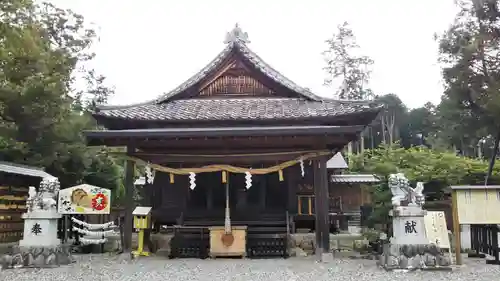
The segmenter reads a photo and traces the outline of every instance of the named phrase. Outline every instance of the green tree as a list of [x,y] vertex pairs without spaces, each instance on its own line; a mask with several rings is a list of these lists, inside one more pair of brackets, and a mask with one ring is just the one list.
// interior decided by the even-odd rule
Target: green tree
[[500,36],[500,12],[498,8],[498,1],[482,1],[460,0],[456,2],[460,9],[452,26],[438,38],[439,42],[440,60],[443,64],[443,77],[446,85],[445,98],[460,111],[462,119],[457,119],[458,123],[473,125],[468,129],[483,129],[489,134],[493,135],[495,139],[493,151],[486,178],[490,177],[495,162],[500,136],[500,84],[499,80],[500,74],[499,66],[500,62],[499,44]]
[[372,92],[366,86],[370,77],[373,60],[366,56],[361,56],[356,53],[359,52],[359,46],[356,41],[355,35],[347,22],[345,22],[337,27],[337,32],[329,39],[326,42],[328,46],[326,51],[323,54],[326,64],[324,68],[328,76],[325,80],[325,85],[332,85],[333,82],[340,82],[341,86],[337,92],[336,96],[341,99],[352,99],[357,100],[366,99],[372,96]]
[[[427,200],[442,200],[446,189],[451,185],[483,184],[485,178],[487,163],[478,160],[456,155],[455,153],[449,152],[439,152],[426,147],[419,146],[407,149],[394,145],[392,147],[386,146],[382,146],[376,149],[365,151],[364,155],[356,155],[351,157],[350,167],[350,171],[360,173],[370,173],[375,174],[383,181],[378,185],[373,187],[372,192],[374,204],[374,220],[379,223],[388,223],[388,212],[391,207],[391,193],[388,187],[387,182],[388,176],[393,173],[401,172],[406,175],[413,185],[420,181],[424,183]],[[496,166],[494,175],[490,180],[495,183],[500,183],[500,169]]]
[[[63,187],[84,182],[108,188],[120,187],[121,172],[114,159],[104,154],[99,154],[100,149],[91,149],[87,147],[81,134],[82,130],[95,128],[96,124],[87,112],[98,102],[104,102],[113,91],[105,85],[103,77],[81,66],[95,56],[88,50],[96,37],[94,30],[87,27],[82,16],[46,3],[38,4],[29,0],[7,0],[0,3],[0,159],[42,167],[59,178]],[[84,92],[79,92],[74,89],[74,77],[79,70],[86,79],[87,87]]]

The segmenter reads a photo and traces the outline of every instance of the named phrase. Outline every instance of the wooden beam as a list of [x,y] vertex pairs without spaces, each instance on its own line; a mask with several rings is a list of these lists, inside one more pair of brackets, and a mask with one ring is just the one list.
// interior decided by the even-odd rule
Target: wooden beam
[[192,155],[174,155],[154,153],[134,153],[132,156],[157,164],[174,163],[185,163],[208,164],[212,164],[216,163],[221,164],[228,164],[239,163],[246,164],[281,161],[283,162],[295,159],[301,156],[300,153],[285,155],[236,155],[234,156],[221,154],[221,155],[206,156]]
[[320,149],[321,148],[314,148],[297,146],[288,148],[239,148],[229,149],[222,146],[216,149],[210,149],[195,147],[190,148],[192,149],[176,149],[160,148],[142,147],[138,147],[137,153],[153,154],[164,155],[171,154],[169,155],[179,154],[196,156],[197,155],[211,155],[215,156],[237,154],[254,154],[289,153],[293,153],[302,154]]
[[[133,219],[132,214],[134,206],[133,196],[134,192],[134,161],[127,160],[125,164],[125,207],[126,205],[125,211],[124,234],[124,252],[131,252],[132,244]],[[129,145],[127,148],[127,154],[132,154],[136,151],[133,146]]]
[[295,136],[287,137],[283,136],[263,137],[234,137],[206,138],[179,138],[173,139],[145,138],[141,140],[138,140],[137,146],[145,148],[157,148],[166,147],[173,149],[214,148],[234,149],[249,148],[282,148],[299,146],[308,147],[325,147],[329,145],[341,144],[343,145],[355,137],[356,136],[341,135],[336,136]]

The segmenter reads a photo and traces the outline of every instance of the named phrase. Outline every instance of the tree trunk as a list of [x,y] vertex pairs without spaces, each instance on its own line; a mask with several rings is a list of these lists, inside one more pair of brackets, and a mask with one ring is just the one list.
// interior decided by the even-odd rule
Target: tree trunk
[[381,124],[382,138],[382,142],[385,146],[386,142],[386,129],[385,118],[385,114],[381,115]]
[[489,164],[488,171],[485,178],[485,186],[488,185],[488,182],[491,177],[492,172],[495,164],[497,152],[499,147],[500,137],[500,128],[495,138],[494,146],[492,154],[490,158],[490,162]]
[[360,153],[364,153],[365,145],[364,132],[361,132],[360,137]]
[[375,148],[375,141],[373,139],[373,129],[370,125],[370,148],[373,149]]
[[[349,142],[348,145],[348,159],[350,159],[349,155],[350,156],[351,156],[353,152],[353,146],[352,142]],[[348,162],[350,162],[349,160]]]
[[389,135],[389,144],[392,145],[394,141],[394,134],[395,120],[395,116],[393,113],[387,120],[385,123],[386,123],[388,135]]

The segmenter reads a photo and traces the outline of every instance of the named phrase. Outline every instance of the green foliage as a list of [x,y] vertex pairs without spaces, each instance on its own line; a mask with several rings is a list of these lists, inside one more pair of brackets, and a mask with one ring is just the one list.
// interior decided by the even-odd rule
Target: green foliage
[[[366,151],[362,154],[354,155],[350,157],[350,171],[358,173],[370,173],[375,174],[382,180],[381,184],[373,186],[371,190],[374,203],[373,219],[378,223],[386,223],[388,220],[388,211],[390,208],[391,194],[387,184],[387,179],[390,174],[398,172],[404,173],[413,184],[420,181],[425,183],[425,191],[429,201],[430,197],[438,200],[442,199],[446,188],[452,185],[483,184],[488,165],[486,162],[461,156],[448,152],[440,152],[421,146],[408,149],[403,148],[397,145],[391,146],[382,146],[376,149]],[[500,168],[496,165],[493,175],[492,183],[500,183]]]
[[[33,1],[25,0],[8,0],[0,2],[0,159],[14,162],[43,167],[50,173],[58,177],[63,188],[84,182],[112,189],[119,190],[122,185],[121,180],[123,172],[115,160],[99,149],[87,148],[81,134],[82,130],[95,128],[96,124],[87,112],[93,108],[96,102],[104,102],[113,91],[104,84],[104,77],[83,66],[94,57],[89,49],[96,36],[94,30],[87,27],[82,16],[47,3],[37,4]],[[74,77],[78,74],[85,78],[87,89],[83,91],[76,91],[73,87]]]

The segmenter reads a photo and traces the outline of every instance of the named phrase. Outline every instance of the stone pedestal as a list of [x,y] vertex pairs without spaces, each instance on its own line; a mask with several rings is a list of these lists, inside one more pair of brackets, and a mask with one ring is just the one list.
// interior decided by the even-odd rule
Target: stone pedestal
[[442,270],[447,271],[451,270],[451,262],[450,257],[447,253],[443,253],[437,246],[432,244],[418,245],[410,244],[412,245],[405,244],[403,245],[391,244],[384,245],[383,253],[379,258],[378,265],[387,270],[395,270],[399,269],[408,270],[415,270],[419,269],[424,270]]
[[69,245],[64,245],[60,245],[51,247],[24,247],[14,246],[5,254],[0,256],[0,270],[11,268],[32,268],[57,267],[61,265],[66,265],[74,262],[74,258],[72,256]]
[[393,239],[391,243],[401,245],[406,245],[404,244],[413,245],[424,245],[429,243],[429,242],[426,236],[424,218],[427,213],[427,211],[418,206],[399,206],[390,211],[389,215],[393,217]]
[[58,214],[56,210],[39,210],[23,214],[22,217],[24,220],[24,234],[23,239],[18,243],[22,247],[56,247],[60,245],[60,241],[57,237],[58,225],[58,219],[62,217],[62,215]]
[[387,270],[403,269],[404,270],[414,270],[418,269],[427,270],[451,270],[451,261],[449,255],[440,250],[437,245],[431,244],[426,235],[424,217],[428,213],[419,206],[399,206],[391,210],[389,215],[393,217],[393,236],[390,243],[384,245],[383,252],[379,259],[378,264]]

